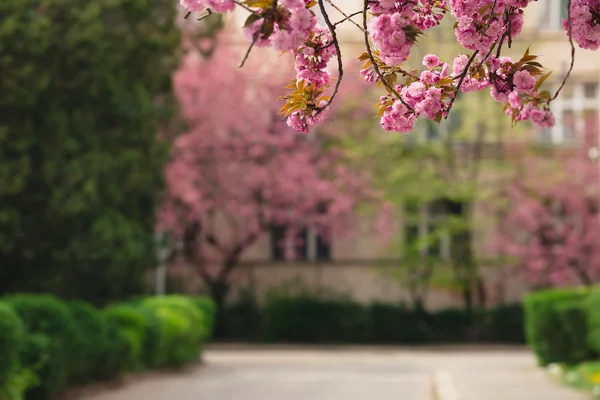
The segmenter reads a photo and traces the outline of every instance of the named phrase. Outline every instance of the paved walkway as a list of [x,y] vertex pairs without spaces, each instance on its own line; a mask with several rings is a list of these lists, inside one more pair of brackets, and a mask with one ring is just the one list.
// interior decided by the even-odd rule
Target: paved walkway
[[327,349],[217,348],[206,351],[204,365],[181,374],[166,374],[150,375],[117,389],[82,397],[86,400],[338,400],[588,400],[589,396],[555,384],[535,367],[534,360],[526,350],[505,349],[501,350],[410,350],[375,348],[357,348]]

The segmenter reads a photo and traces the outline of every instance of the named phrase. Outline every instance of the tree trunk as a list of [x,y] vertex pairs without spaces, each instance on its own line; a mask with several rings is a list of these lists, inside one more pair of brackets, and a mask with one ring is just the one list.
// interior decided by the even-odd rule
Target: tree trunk
[[224,315],[226,306],[226,302],[230,289],[230,285],[226,281],[212,280],[205,280],[212,300],[215,302],[217,311],[214,328],[213,337],[217,339],[224,337],[226,334],[226,329]]

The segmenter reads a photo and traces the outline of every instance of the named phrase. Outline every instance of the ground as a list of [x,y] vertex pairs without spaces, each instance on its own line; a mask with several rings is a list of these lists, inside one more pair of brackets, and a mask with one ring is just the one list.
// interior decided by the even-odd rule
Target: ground
[[204,355],[204,364],[179,374],[170,373],[154,374],[136,379],[121,387],[83,396],[82,400],[344,400],[567,400],[586,400],[588,396],[553,382],[544,372],[536,368],[534,358],[525,348],[447,348],[425,349],[363,348],[224,347],[209,348]]

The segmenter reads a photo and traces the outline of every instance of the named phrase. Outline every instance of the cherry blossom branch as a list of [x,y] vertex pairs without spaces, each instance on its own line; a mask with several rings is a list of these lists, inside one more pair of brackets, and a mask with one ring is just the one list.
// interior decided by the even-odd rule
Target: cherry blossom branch
[[576,51],[572,35],[571,7],[571,0],[568,0],[567,4],[568,10],[567,9],[568,36],[571,48],[571,57],[570,66],[566,74],[563,79],[561,84],[554,96],[549,100],[551,101],[555,100],[558,96],[565,85],[567,80],[569,78],[574,67],[575,59],[575,53]]
[[339,90],[340,85],[343,77],[343,64],[341,52],[336,32],[336,26],[332,23],[328,14],[325,8],[323,0],[318,0],[320,10],[323,15],[326,24],[330,32],[332,38],[332,42],[336,50],[336,56],[338,67],[338,77],[333,91],[331,95],[327,101],[324,106],[318,108],[317,115],[325,110],[332,102],[336,96]]
[[[253,39],[244,56],[238,68],[242,68],[247,60],[253,48],[259,37],[259,32],[260,34],[261,30],[257,30],[253,35]],[[278,0],[274,0],[271,6],[271,11],[275,12],[277,8],[278,2]],[[252,13],[255,13],[255,11],[245,6],[242,7],[248,10]],[[237,4],[241,4],[235,0],[232,0]],[[265,21],[263,19],[263,25]]]
[[241,2],[237,0],[232,0],[235,4],[254,14],[255,12],[255,10],[253,10],[246,5]]
[[244,56],[238,68],[242,68],[247,60],[254,46],[258,39],[260,31],[256,31],[253,36],[253,39]]
[[369,40],[368,30],[367,25],[367,13],[368,7],[370,0],[364,0],[363,11],[363,18],[364,40],[367,53],[375,71],[383,84],[391,95],[402,102],[403,105],[407,107],[411,111],[415,111],[406,102],[394,88],[385,80],[373,55],[371,46]]
[[[468,74],[469,69],[472,63],[479,52],[477,49],[471,56],[468,61],[462,73],[454,79],[459,79],[459,81],[456,87],[456,93],[454,93],[454,96],[449,103],[449,109],[451,109],[453,104],[462,85],[465,79]],[[449,116],[444,117],[447,119],[448,117]]]

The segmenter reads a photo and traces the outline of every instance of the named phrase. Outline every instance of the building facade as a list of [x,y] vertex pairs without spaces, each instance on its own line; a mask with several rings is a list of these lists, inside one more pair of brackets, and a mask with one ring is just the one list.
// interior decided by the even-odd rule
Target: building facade
[[[395,276],[399,261],[386,257],[387,251],[378,238],[371,220],[365,217],[353,236],[335,237],[329,242],[322,241],[310,228],[300,233],[301,244],[298,249],[299,258],[294,261],[286,261],[277,245],[283,236],[283,230],[275,228],[244,253],[242,265],[235,276],[234,285],[238,288],[250,288],[260,300],[271,290],[288,283],[315,288],[324,287],[366,303],[373,301],[400,302],[409,300],[407,291]],[[576,60],[570,79],[553,105],[557,123],[552,129],[527,131],[526,139],[558,150],[578,145],[576,132],[584,130],[599,135],[600,117],[600,57],[598,53],[577,49]],[[570,44],[560,21],[566,14],[566,0],[545,0],[531,3],[527,8],[525,30],[505,53],[518,59],[530,44],[530,53],[540,55],[540,62],[548,69],[554,72],[548,83],[552,90],[557,90],[570,63]],[[483,273],[489,288],[497,288],[493,302],[500,303],[519,301],[529,288],[523,276],[518,274],[504,275],[498,268],[488,268]],[[415,61],[430,52],[449,58],[459,53],[453,33],[447,29],[429,34],[425,42],[414,49]],[[363,34],[357,26],[347,22],[339,26],[338,31],[345,64],[356,63],[356,56],[364,50]],[[445,287],[433,287],[427,299],[427,308],[436,309],[461,305],[461,299],[456,292]],[[403,220],[395,221],[400,237],[426,234],[433,217],[425,215],[424,220],[415,221]],[[344,0],[336,2],[347,15],[361,9],[361,0]],[[436,250],[442,258],[447,256],[452,245],[450,238],[442,238]],[[503,130],[505,135],[511,136],[509,117],[505,116],[506,124],[497,126],[494,130]],[[241,26],[245,18],[243,10],[229,22]],[[475,234],[476,247],[481,253],[485,252],[484,240]],[[340,20],[344,15],[328,6],[333,20]],[[483,180],[497,173],[491,169],[481,174]],[[436,139],[416,131],[413,135],[421,135],[417,140]],[[240,37],[240,52],[245,51],[246,41]],[[488,218],[482,210],[478,218]],[[490,133],[490,144],[494,141],[495,135]],[[360,17],[354,17],[355,22],[361,24]]]

